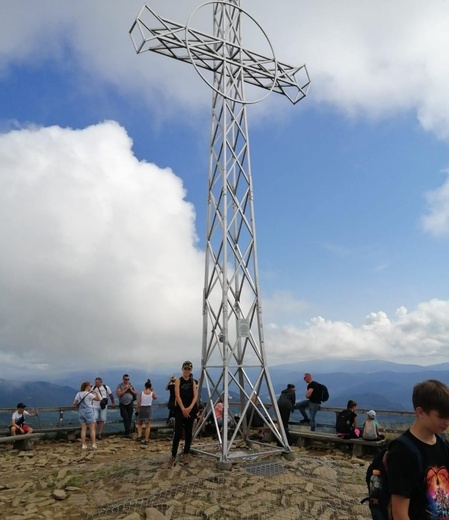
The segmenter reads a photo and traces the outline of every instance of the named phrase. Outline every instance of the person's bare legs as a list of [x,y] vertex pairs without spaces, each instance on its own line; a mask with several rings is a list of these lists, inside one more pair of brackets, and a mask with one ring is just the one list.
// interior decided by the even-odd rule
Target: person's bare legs
[[149,422],[146,424],[145,431],[145,442],[148,443],[149,441],[151,425],[151,422]]
[[143,420],[139,420],[138,422],[137,431],[137,439],[135,440],[141,440],[142,434]]
[[92,443],[92,447],[95,448],[97,447],[96,442],[96,422],[94,422],[89,424],[89,428],[91,441]]
[[85,447],[86,445],[86,437],[87,427],[86,423],[82,422],[81,425],[81,437],[82,447]]

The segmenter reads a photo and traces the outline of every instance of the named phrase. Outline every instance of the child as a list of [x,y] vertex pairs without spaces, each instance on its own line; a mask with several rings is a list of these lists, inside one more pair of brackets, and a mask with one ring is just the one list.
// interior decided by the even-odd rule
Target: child
[[357,427],[357,415],[355,412],[358,403],[350,399],[347,404],[347,408],[343,410],[337,415],[336,424],[336,429],[337,435],[341,437],[346,439],[357,438],[360,436],[360,431]]
[[435,380],[428,380],[416,385],[413,390],[413,405],[415,412],[415,420],[412,426],[403,435],[408,437],[422,454],[422,469],[418,466],[417,458],[403,442],[393,442],[388,452],[388,488],[391,495],[392,514],[395,520],[427,520],[441,518],[447,518],[446,505],[449,492],[449,449],[446,441],[436,434],[443,434],[449,425],[449,388],[442,382]]
[[367,412],[367,418],[363,425],[363,431],[362,435],[363,439],[371,441],[376,441],[384,439],[384,436],[379,434],[379,425],[376,420],[376,413],[373,409]]

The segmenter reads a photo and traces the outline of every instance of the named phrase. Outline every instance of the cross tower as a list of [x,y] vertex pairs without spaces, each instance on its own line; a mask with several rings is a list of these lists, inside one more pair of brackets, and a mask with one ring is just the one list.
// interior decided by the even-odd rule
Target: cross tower
[[[203,414],[194,434],[198,435],[206,421],[213,422],[217,432],[218,444],[194,445],[197,451],[217,457],[220,463],[227,464],[233,459],[248,457],[248,450],[235,450],[237,435],[247,439],[252,425],[256,420],[272,433],[279,447],[247,442],[247,448],[256,452],[279,451],[289,454],[290,450],[283,427],[267,365],[260,298],[249,142],[246,108],[248,104],[258,102],[272,91],[285,95],[294,104],[305,97],[310,81],[305,65],[293,67],[277,61],[268,38],[258,23],[240,7],[240,0],[206,2],[195,10],[185,26],[159,16],[147,6],[142,9],[130,31],[136,52],[152,51],[192,64],[202,78],[212,89],[212,116],[208,188],[205,274],[203,298],[203,332],[200,391],[206,403]],[[242,47],[242,24],[251,22],[262,35],[268,56]],[[190,24],[199,9],[212,9],[213,35],[193,29]],[[221,401],[223,405],[222,421],[217,418],[216,404]],[[248,88],[252,93],[263,92],[262,96],[250,100],[247,96]]]

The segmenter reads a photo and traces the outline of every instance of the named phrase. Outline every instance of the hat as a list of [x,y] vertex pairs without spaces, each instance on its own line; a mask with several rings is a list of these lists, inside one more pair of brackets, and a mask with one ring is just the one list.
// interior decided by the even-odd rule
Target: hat
[[188,361],[185,361],[182,366],[183,370],[184,368],[188,369],[192,369],[193,367],[192,362]]
[[373,410],[369,410],[367,413],[368,416],[374,419],[375,419],[376,415],[376,412]]
[[17,404],[17,409],[22,408],[26,408],[26,405],[23,403],[21,402]]

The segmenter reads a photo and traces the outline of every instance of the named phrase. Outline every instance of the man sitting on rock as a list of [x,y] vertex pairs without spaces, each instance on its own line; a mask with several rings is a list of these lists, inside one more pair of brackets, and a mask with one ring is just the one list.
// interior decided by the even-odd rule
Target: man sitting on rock
[[33,429],[25,423],[27,417],[37,416],[38,412],[36,409],[34,413],[30,413],[25,410],[26,406],[24,403],[21,402],[17,404],[17,410],[13,413],[10,428],[11,435],[30,434],[32,433]]

